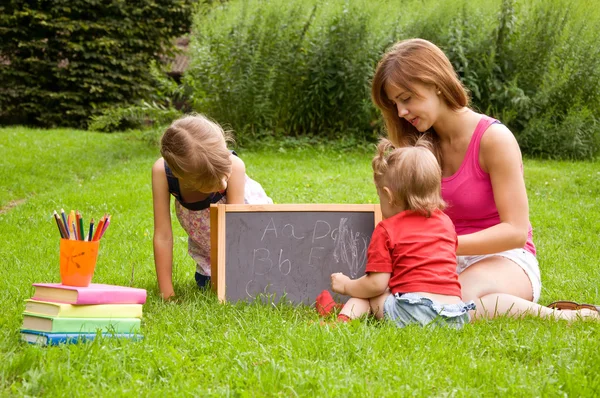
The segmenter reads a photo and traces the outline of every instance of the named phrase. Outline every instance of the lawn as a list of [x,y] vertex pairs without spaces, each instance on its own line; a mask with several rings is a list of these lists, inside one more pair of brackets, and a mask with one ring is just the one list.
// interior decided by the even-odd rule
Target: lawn
[[[159,151],[139,133],[102,134],[68,130],[36,130],[21,128],[0,128],[0,248],[2,289],[0,319],[0,396],[374,396],[597,396],[600,392],[600,322],[582,321],[570,324],[532,318],[479,321],[460,331],[400,328],[364,319],[336,327],[320,326],[314,309],[306,306],[246,304],[220,304],[211,292],[197,290],[193,280],[194,264],[186,253],[186,236],[175,221],[174,279],[179,301],[165,304],[158,296],[152,254],[152,217],[150,169]],[[59,282],[58,235],[51,211],[78,209],[88,218],[108,212],[113,216],[110,228],[102,240],[94,282],[136,286],[149,290],[142,323],[143,341],[99,339],[91,343],[44,348],[19,342],[24,300],[33,294],[33,282]],[[600,162],[564,162],[525,160],[525,171],[535,241],[538,249],[543,282],[541,303],[562,299],[600,303],[600,250]],[[344,150],[305,145],[297,148],[279,147],[251,151],[237,148],[250,176],[259,181],[276,203],[374,203],[377,198],[371,182],[370,149]]]

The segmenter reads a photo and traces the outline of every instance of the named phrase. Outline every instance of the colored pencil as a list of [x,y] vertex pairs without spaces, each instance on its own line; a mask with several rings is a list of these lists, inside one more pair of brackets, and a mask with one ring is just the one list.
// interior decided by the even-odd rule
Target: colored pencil
[[110,223],[110,219],[111,217],[109,214],[105,220],[104,224],[102,228],[102,230],[98,239],[101,239],[103,236],[106,230]]
[[74,239],[75,240],[77,240],[76,230],[73,228],[72,230],[73,224],[75,221],[75,213],[72,209],[67,217],[68,224],[67,225],[68,230],[69,228],[70,237]]
[[69,232],[68,227],[67,219],[63,208],[61,208],[61,216],[63,224],[63,228],[64,227],[67,234],[66,238],[68,239],[70,236]]
[[79,227],[79,223],[80,217],[79,211],[76,211],[75,214],[75,228],[77,229],[76,234],[76,239],[79,240],[81,239],[81,235]]
[[57,214],[55,210],[53,213],[53,217],[54,217],[57,224],[57,226],[59,230],[59,232],[61,236],[61,238],[63,237],[63,233],[61,227],[60,229],[60,224],[58,223]]
[[94,225],[94,221],[92,217],[90,224],[88,236],[88,241],[92,241]]
[[84,241],[85,240],[85,236],[83,224],[83,219],[80,212],[78,210],[77,215],[78,220],[79,236],[80,240]]
[[65,238],[63,230],[61,227],[61,225],[59,217],[56,211],[54,211],[53,216],[55,220],[61,236],[61,238]]
[[99,240],[100,234],[102,231],[103,226],[105,221],[104,218],[104,216],[102,216],[96,228],[96,232],[94,233],[93,238],[92,240],[95,241]]
[[79,237],[77,232],[77,228],[75,222],[75,221],[72,222],[72,226],[73,232],[74,240],[79,240]]
[[63,233],[65,239],[69,239],[69,234],[67,226],[63,223],[61,218],[59,216],[59,223]]

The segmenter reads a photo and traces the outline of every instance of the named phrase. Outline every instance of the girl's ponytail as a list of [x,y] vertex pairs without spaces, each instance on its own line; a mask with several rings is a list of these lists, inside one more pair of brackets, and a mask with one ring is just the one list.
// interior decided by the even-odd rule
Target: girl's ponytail
[[385,187],[392,193],[392,203],[396,205],[400,204],[407,210],[417,211],[429,217],[433,211],[444,209],[445,204],[441,196],[441,169],[432,151],[435,146],[429,134],[424,134],[411,145],[397,148],[387,139],[381,139],[377,147],[377,153],[371,162],[374,174],[374,181],[378,189]]
[[383,178],[387,174],[388,166],[388,156],[395,148],[391,141],[385,138],[381,138],[377,146],[377,153],[372,160],[372,168],[374,172],[374,178],[377,185],[379,186]]

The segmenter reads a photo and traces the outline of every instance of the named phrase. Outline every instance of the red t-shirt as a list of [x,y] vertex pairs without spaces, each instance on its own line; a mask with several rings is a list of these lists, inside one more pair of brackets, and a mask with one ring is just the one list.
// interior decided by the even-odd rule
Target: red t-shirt
[[391,273],[389,286],[392,293],[399,293],[422,292],[455,296],[461,296],[461,288],[456,270],[457,262],[456,257],[457,237],[452,220],[441,211],[437,210],[428,218],[421,214],[413,211],[404,211],[380,222],[374,230],[368,250],[366,272],[378,272]]

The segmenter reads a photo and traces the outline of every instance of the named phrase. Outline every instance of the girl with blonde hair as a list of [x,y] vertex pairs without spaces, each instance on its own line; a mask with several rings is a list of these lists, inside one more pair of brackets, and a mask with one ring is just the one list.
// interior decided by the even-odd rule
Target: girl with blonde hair
[[[387,139],[383,139],[378,146],[378,153],[373,159],[374,180],[380,202],[383,219],[375,228],[368,248],[366,275],[354,281],[341,273],[331,274],[331,287],[334,292],[352,297],[344,306],[338,316],[338,321],[347,321],[371,312],[378,319],[389,319],[401,328],[410,324],[445,326],[460,328],[470,320],[468,310],[476,308],[473,303],[464,303],[461,298],[461,289],[456,270],[456,251],[457,238],[452,222],[443,212],[445,205],[440,192],[441,170],[428,142],[421,138],[415,145],[395,148]],[[327,314],[320,305],[331,298],[325,290],[317,300],[317,306],[322,314]]]
[[245,203],[262,204],[273,203],[260,185],[246,175],[244,162],[232,151],[227,148],[227,143],[233,140],[231,135],[227,133],[216,123],[202,115],[188,115],[173,122],[163,134],[160,144],[161,157],[152,166],[152,188],[154,219],[154,235],[153,239],[155,264],[159,289],[163,298],[168,299],[175,295],[172,280],[173,252],[173,233],[171,225],[170,196],[174,196],[176,216],[182,227],[188,235],[188,253],[196,262],[195,280],[199,287],[205,286],[210,280],[210,204],[215,203],[241,204]]

